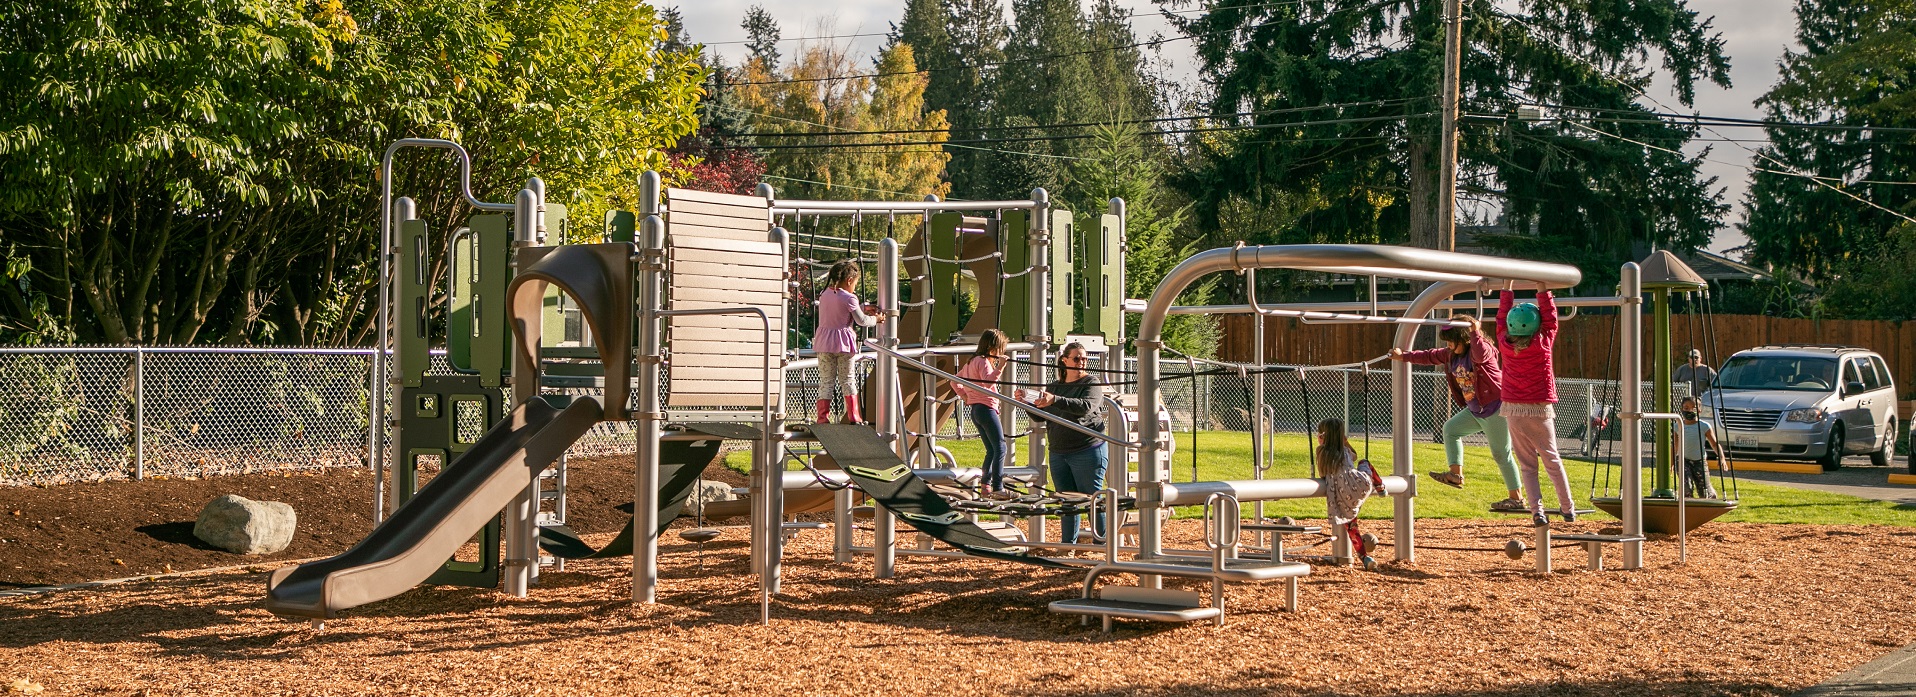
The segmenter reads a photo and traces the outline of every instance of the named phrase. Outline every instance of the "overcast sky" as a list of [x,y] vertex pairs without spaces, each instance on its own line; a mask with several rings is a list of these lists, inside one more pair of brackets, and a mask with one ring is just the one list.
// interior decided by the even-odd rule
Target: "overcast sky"
[[[902,11],[904,0],[804,0],[781,2],[746,0],[710,0],[680,4],[690,36],[735,64],[743,51],[740,19],[751,4],[763,4],[781,24],[787,41],[781,46],[786,57],[794,54],[801,37],[860,35],[833,40],[867,56],[875,52]],[[1728,90],[1705,84],[1699,89],[1695,110],[1706,115],[1754,118],[1762,116],[1752,102],[1772,85],[1781,53],[1794,42],[1794,20],[1791,0],[1689,0],[1689,6],[1705,17],[1715,17],[1714,28],[1723,34],[1731,61],[1733,86]],[[1726,223],[1732,226],[1741,220],[1741,200],[1747,185],[1748,148],[1758,148],[1758,143],[1715,143],[1703,172],[1718,179],[1733,210]],[[1141,38],[1156,33],[1175,35],[1148,0],[1118,0],[1142,15],[1133,20]],[[1176,80],[1195,79],[1187,41],[1165,43],[1162,54]],[[1720,231],[1710,248],[1719,251],[1743,244],[1747,240],[1731,226]],[[1649,95],[1671,109],[1683,111],[1666,81],[1660,81]],[[1724,138],[1760,139],[1763,133],[1757,129],[1717,129]],[[1692,147],[1692,155],[1701,150],[1701,144]],[[1645,105],[1662,112],[1654,103]]]

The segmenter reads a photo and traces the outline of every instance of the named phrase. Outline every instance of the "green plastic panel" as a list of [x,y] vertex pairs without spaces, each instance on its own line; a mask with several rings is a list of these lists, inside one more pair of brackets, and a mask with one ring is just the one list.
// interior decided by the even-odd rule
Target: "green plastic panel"
[[[1004,280],[999,323],[1001,329],[1014,341],[1027,340],[1033,331],[1029,321],[1029,300],[1031,273]],[[1026,269],[1030,264],[1029,231],[1029,213],[1024,210],[1003,210],[1001,224],[1004,257],[1003,266],[1006,273],[1015,274]]]
[[[499,390],[485,388],[477,375],[426,376],[418,387],[400,387],[397,408],[400,428],[394,433],[400,451],[404,455],[395,466],[395,485],[401,505],[411,499],[420,487],[420,459],[429,457],[437,460],[442,472],[476,440],[503,415],[504,394]],[[487,588],[498,585],[500,564],[500,526],[496,519],[477,533],[478,557],[474,560],[448,560],[444,567],[426,581],[430,584],[453,585]]]
[[1084,242],[1082,249],[1088,258],[1081,260],[1081,267],[1084,271],[1083,288],[1079,303],[1079,315],[1085,333],[1101,335],[1109,345],[1121,344],[1123,329],[1122,303],[1124,295],[1122,222],[1117,215],[1103,214],[1095,231],[1088,229],[1083,231]]
[[541,346],[556,347],[566,340],[566,323],[563,309],[567,303],[561,290],[556,286],[548,285],[543,300],[543,315],[541,327]]
[[449,251],[451,267],[451,283],[448,293],[448,327],[446,341],[448,362],[455,370],[472,371],[471,349],[472,345],[472,284],[477,253],[477,239],[475,235],[467,234],[452,241],[452,247]]
[[[542,346],[557,346],[566,340],[566,324],[563,309],[566,304],[561,291],[555,286],[548,286],[544,301],[544,316],[542,326]],[[562,204],[546,203],[544,217],[547,234],[545,245],[558,246],[568,243],[569,221],[567,217],[567,208]]]
[[635,240],[637,218],[634,212],[614,209],[607,211],[605,218],[605,231],[604,236],[606,242],[631,242]]
[[470,353],[472,369],[478,372],[482,384],[488,387],[500,387],[508,370],[507,351],[511,339],[505,291],[510,280],[508,261],[512,252],[508,216],[496,214],[476,215],[468,221],[477,250],[477,282],[469,284],[472,339]]
[[[928,344],[941,345],[949,342],[951,335],[958,330],[960,309],[958,303],[956,288],[960,264],[928,259],[927,265],[930,285],[929,297],[932,301],[928,318]],[[927,254],[934,259],[958,259],[958,229],[963,215],[956,213],[942,213],[933,216],[928,226]]]
[[570,225],[567,206],[561,204],[545,202],[544,222],[547,234],[545,245],[557,245],[569,243]]
[[405,386],[414,387],[419,385],[429,365],[430,331],[430,291],[433,279],[429,278],[429,232],[425,221],[409,220],[398,223],[399,257],[396,289],[395,332],[397,339],[397,369]]
[[1053,210],[1051,214],[1050,237],[1050,266],[1052,273],[1049,301],[1050,314],[1049,337],[1053,344],[1062,344],[1075,327],[1075,315],[1072,295],[1075,279],[1072,251],[1077,240],[1072,212],[1065,210]]

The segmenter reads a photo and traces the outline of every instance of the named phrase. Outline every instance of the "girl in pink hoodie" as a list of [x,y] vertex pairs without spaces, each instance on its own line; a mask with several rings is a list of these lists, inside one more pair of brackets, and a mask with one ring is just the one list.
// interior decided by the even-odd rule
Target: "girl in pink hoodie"
[[1498,346],[1503,365],[1503,413],[1508,422],[1512,445],[1522,473],[1527,505],[1534,526],[1548,526],[1548,519],[1542,508],[1538,470],[1540,462],[1550,475],[1565,522],[1575,521],[1576,516],[1567,478],[1557,447],[1553,404],[1558,401],[1554,381],[1553,351],[1558,322],[1552,295],[1543,283],[1536,283],[1536,302],[1516,305],[1512,285],[1508,283],[1499,295]]
[[[983,442],[985,453],[982,469],[981,486],[984,493],[991,494],[1004,491],[1003,465],[1005,457],[1004,439],[997,396],[991,392],[975,390],[954,381],[951,386],[965,402],[970,417]],[[986,388],[995,390],[1008,362],[1006,351],[1008,340],[1003,331],[989,328],[981,334],[972,359],[958,372],[958,376]]]

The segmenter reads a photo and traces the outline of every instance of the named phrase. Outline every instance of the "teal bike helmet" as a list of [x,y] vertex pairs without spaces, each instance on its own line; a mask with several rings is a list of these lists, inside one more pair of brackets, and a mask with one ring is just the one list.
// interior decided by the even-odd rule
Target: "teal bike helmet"
[[1529,337],[1535,335],[1540,325],[1540,312],[1536,304],[1526,302],[1516,306],[1507,314],[1505,332],[1512,337]]

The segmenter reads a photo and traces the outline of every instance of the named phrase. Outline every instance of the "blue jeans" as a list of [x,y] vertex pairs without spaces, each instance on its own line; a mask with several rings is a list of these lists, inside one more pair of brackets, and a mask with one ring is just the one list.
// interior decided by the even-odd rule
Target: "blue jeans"
[[[1107,464],[1107,450],[1103,442],[1091,447],[1067,453],[1053,452],[1049,454],[1049,472],[1055,490],[1095,494],[1104,487]],[[1074,514],[1061,515],[1063,535],[1061,542],[1075,542],[1079,529],[1078,516]],[[1105,533],[1104,519],[1100,518],[1094,521],[1098,535],[1102,537]]]
[[974,404],[969,406],[969,414],[972,422],[981,438],[985,451],[981,481],[983,485],[994,490],[1003,489],[1005,451],[1004,438],[999,412],[986,405]]

